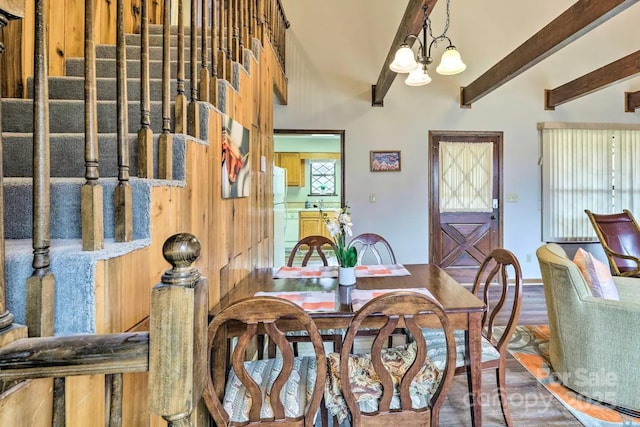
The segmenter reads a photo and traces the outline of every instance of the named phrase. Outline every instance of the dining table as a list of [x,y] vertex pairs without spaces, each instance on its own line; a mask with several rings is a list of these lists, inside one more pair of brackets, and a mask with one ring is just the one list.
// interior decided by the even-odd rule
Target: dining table
[[[466,343],[465,348],[465,362],[468,368],[468,377],[470,393],[469,398],[472,426],[482,426],[481,385],[481,363],[482,317],[486,304],[435,264],[406,264],[392,266],[404,270],[402,274],[368,274],[358,276],[355,284],[350,286],[338,285],[337,275],[313,274],[283,274],[280,269],[264,268],[255,270],[229,290],[210,311],[211,318],[234,302],[257,295],[290,295],[299,293],[323,295],[325,302],[322,309],[313,309],[307,310],[319,329],[346,329],[358,308],[356,295],[374,295],[382,292],[408,290],[425,292],[438,301],[443,308],[453,329],[465,330]],[[214,357],[227,357],[225,352],[213,348]],[[287,325],[278,325],[286,330]]]

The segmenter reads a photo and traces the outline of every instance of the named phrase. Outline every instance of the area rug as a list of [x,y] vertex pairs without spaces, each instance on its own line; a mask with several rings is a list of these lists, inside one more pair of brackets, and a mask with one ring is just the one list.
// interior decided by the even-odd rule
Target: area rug
[[562,385],[550,367],[548,348],[550,334],[548,325],[540,325],[538,326],[518,326],[508,349],[511,354],[551,393],[584,425],[588,427],[596,427],[623,426],[627,427],[640,426],[640,419],[602,405],[576,393]]

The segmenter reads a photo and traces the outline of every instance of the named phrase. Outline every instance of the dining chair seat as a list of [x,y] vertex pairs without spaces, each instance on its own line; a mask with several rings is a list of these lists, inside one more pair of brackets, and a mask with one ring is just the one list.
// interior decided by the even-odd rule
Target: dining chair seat
[[[293,361],[293,370],[280,394],[287,418],[298,418],[303,416],[307,405],[313,393],[318,371],[316,357],[295,357]],[[283,366],[283,358],[250,361],[244,363],[245,368],[251,377],[263,391],[260,418],[267,419],[274,417],[269,398],[272,386]],[[249,413],[251,406],[251,398],[246,388],[232,369],[229,374],[223,402],[224,409],[228,412],[230,422],[244,423],[249,421]]]
[[[447,355],[446,339],[442,330],[434,329],[423,329],[422,333],[428,345],[427,355],[433,362],[438,369],[442,369],[446,363]],[[456,368],[465,367],[465,341],[464,330],[454,330],[454,336],[456,348]],[[501,357],[499,351],[484,337],[482,337],[481,345],[482,349],[482,354],[481,359],[483,363],[492,360],[497,360]]]
[[[350,354],[349,358],[350,380],[354,395],[361,411],[366,414],[378,411],[378,406],[383,390],[382,384],[373,367],[370,354]],[[381,354],[384,367],[390,372],[395,390],[390,405],[390,410],[400,409],[399,385],[401,379],[416,357],[416,342],[397,347],[383,348]],[[327,383],[325,387],[325,403],[330,413],[341,423],[346,419],[349,414],[348,408],[341,391],[340,374],[340,353],[330,353],[327,358],[328,370]],[[434,392],[438,388],[442,375],[442,369],[437,367],[431,360],[427,359],[416,377],[412,382],[409,389],[413,408],[419,409],[428,407]]]
[[[319,331],[322,336],[329,335],[339,335],[344,334],[345,330],[346,329],[320,329]],[[289,331],[285,333],[287,336],[296,337],[305,337],[309,335],[304,331]]]

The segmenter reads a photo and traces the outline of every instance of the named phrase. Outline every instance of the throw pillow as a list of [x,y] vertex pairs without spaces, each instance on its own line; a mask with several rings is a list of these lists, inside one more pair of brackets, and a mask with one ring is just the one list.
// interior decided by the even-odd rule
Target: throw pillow
[[608,266],[593,257],[593,255],[579,247],[576,253],[573,262],[577,265],[590,288],[593,296],[599,298],[619,300],[618,292]]

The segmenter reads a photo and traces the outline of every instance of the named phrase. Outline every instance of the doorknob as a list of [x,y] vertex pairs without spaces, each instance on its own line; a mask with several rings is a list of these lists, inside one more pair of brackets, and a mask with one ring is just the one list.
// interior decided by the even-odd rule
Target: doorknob
[[491,215],[490,219],[493,220],[497,219],[496,218],[496,216],[495,215]]

